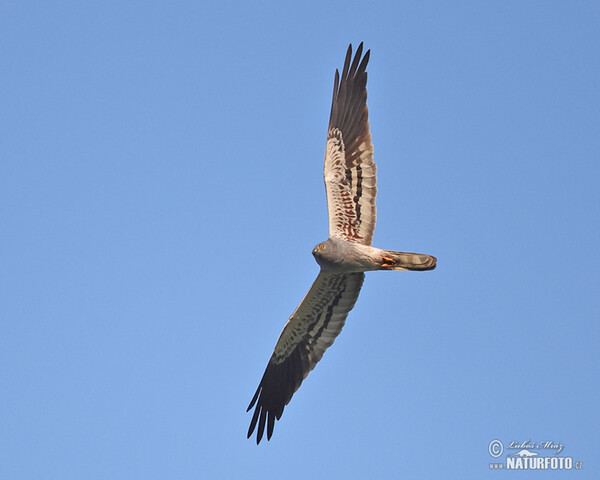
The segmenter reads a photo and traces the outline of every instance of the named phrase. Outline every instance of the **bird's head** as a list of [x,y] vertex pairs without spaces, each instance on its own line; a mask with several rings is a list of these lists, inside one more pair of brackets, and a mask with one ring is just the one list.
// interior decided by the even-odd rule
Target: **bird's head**
[[341,253],[340,248],[335,239],[330,238],[326,241],[322,242],[315,246],[312,252],[315,259],[320,266],[326,269],[330,269],[336,265],[341,259]]
[[318,263],[320,263],[320,259],[325,255],[325,252],[327,248],[326,246],[327,242],[322,242],[320,243],[314,247],[312,253]]

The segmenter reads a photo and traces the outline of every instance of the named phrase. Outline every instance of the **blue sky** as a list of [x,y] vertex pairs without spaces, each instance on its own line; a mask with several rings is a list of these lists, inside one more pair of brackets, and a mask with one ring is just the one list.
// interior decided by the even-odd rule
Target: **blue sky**
[[[302,478],[513,478],[515,473],[489,471],[491,440],[564,443],[563,455],[584,463],[576,478],[598,478],[597,432],[600,428],[599,293],[600,66],[599,7],[595,2],[308,2],[293,6],[280,2],[24,2],[5,2],[0,8],[0,250],[0,384],[0,477],[21,479]],[[328,236],[322,165],[334,70],[342,66],[348,42],[370,48],[368,100],[379,180],[377,247],[437,255],[435,272],[371,272],[343,332],[286,408],[271,441],[258,445],[245,438],[250,416],[245,412],[283,325],[319,271],[309,251]],[[528,478],[562,478],[566,472],[519,473]]]

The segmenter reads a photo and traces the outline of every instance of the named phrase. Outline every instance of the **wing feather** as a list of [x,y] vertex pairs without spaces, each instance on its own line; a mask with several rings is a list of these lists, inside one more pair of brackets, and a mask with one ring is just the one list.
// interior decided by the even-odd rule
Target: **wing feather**
[[325,157],[324,174],[328,203],[330,236],[367,245],[371,245],[376,219],[376,166],[373,160],[373,147],[369,128],[366,85],[367,81],[366,67],[369,60],[370,50],[362,56],[363,45],[361,42],[352,61],[352,45],[348,48],[341,77],[336,69]]
[[342,330],[347,316],[357,300],[364,278],[364,273],[320,273],[317,277],[306,296],[289,319],[281,333],[257,390],[247,410],[255,408],[248,432],[248,439],[258,425],[257,444],[261,441],[266,426],[268,440],[273,432],[275,421],[280,419],[285,407],[301,384]]

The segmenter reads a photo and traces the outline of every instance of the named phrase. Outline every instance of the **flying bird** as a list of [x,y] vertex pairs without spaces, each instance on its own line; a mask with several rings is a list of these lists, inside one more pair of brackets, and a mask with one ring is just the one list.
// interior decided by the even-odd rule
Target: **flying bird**
[[336,68],[325,154],[324,173],[329,221],[329,238],[315,247],[312,253],[320,267],[320,272],[306,295],[283,328],[259,385],[247,411],[254,410],[248,433],[248,439],[257,427],[257,444],[261,442],[266,426],[267,440],[271,438],[276,420],[280,419],[284,409],[309,373],[314,368],[342,330],[347,316],[354,306],[363,283],[366,271],[385,270],[405,270],[418,271],[431,270],[436,267],[436,258],[429,255],[377,249],[371,246],[376,220],[376,166],[373,160],[373,148],[369,126],[366,89],[367,77],[366,69],[370,54],[370,49],[362,57],[363,46],[362,42],[352,60],[352,44],[348,48],[341,76]]

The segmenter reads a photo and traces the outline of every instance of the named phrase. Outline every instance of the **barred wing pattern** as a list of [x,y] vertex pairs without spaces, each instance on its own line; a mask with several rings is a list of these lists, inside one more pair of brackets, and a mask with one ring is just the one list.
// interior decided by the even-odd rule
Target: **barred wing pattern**
[[376,166],[373,160],[373,148],[369,126],[366,89],[367,77],[366,68],[370,54],[368,50],[361,61],[363,44],[361,43],[351,64],[352,50],[351,44],[347,52],[341,77],[336,69],[332,104],[327,139],[324,170],[329,216],[329,236],[371,246],[376,219]]
[[248,432],[248,438],[252,435],[257,425],[257,445],[261,440],[266,426],[268,440],[272,436],[275,420],[279,420],[285,407],[301,384],[342,330],[347,316],[354,306],[363,283],[365,273],[325,273],[321,272],[300,304],[287,322],[279,338],[257,390],[247,410],[255,408]]

